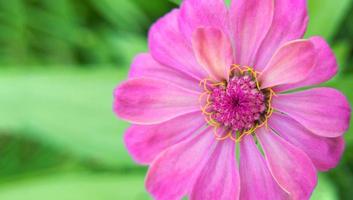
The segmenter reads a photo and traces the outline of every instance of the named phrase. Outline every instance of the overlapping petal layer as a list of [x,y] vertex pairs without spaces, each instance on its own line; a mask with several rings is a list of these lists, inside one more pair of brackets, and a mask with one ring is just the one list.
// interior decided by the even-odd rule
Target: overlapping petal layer
[[313,44],[315,48],[315,54],[317,58],[313,69],[303,80],[296,83],[284,85],[282,86],[276,87],[276,91],[280,92],[292,89],[301,88],[301,87],[310,86],[328,81],[334,76],[336,75],[338,68],[336,59],[331,49],[327,43],[323,38],[319,37],[313,37],[309,39]]
[[125,143],[129,152],[137,162],[144,164],[148,164],[152,162],[154,158],[164,150],[171,146],[180,142],[188,138],[193,136],[193,134],[197,133],[200,128],[206,125],[205,121],[200,112],[195,112],[189,114],[183,115],[160,124],[152,125],[133,125],[126,131],[125,136]]
[[230,67],[233,62],[233,52],[231,44],[229,39],[221,30],[213,28],[199,28],[194,32],[192,41],[194,52],[197,60],[205,69],[213,80],[219,81],[228,80],[229,76]]
[[149,44],[150,52],[154,59],[166,66],[171,67],[178,70],[183,72],[199,80],[207,77],[207,73],[197,62],[192,51],[191,42],[187,41],[181,32],[179,28],[178,18],[179,16],[179,10],[174,10],[168,14],[157,21],[151,28],[149,32],[149,36],[148,40]]
[[267,88],[281,85],[286,84],[296,83],[303,80],[312,70],[314,66],[316,61],[315,48],[311,42],[307,40],[297,40],[285,44],[275,53],[265,68],[261,73],[259,79],[261,83],[261,88]]
[[179,21],[180,29],[187,40],[191,42],[191,39],[194,32],[197,29],[201,27],[210,27],[219,29],[227,34],[229,30],[228,25],[229,22],[228,17],[228,11],[224,2],[224,0],[184,0],[180,8],[180,14]]
[[143,78],[141,77],[150,78],[154,78],[163,80],[168,81],[175,84],[185,88],[191,89],[196,91],[200,91],[201,89],[199,85],[199,81],[196,79],[178,70],[165,66],[154,60],[154,59],[149,53],[143,53],[145,54],[140,54],[136,56],[131,66],[129,73],[129,79],[136,78]]
[[254,141],[253,136],[249,135],[250,136],[245,136],[240,144],[240,168],[241,192],[240,199],[249,200],[256,200],[260,199],[267,200],[278,200],[285,199],[289,195],[280,188],[270,172],[268,168],[262,155],[258,149]]
[[201,171],[193,187],[190,197],[190,199],[194,199],[196,200],[201,199],[224,200],[236,200],[239,198],[240,188],[240,184],[238,170],[236,165],[235,154],[235,143],[229,140],[227,141],[223,141],[218,143],[214,151],[207,162],[204,167]]
[[300,123],[314,134],[324,137],[339,137],[348,129],[351,111],[350,106],[345,96],[337,90],[330,88],[317,88],[304,91],[279,95],[274,98],[272,104],[275,109],[285,113]]
[[115,91],[115,95],[114,112],[120,117],[130,122],[137,124],[157,124],[185,114],[200,110],[198,96],[199,98],[199,93],[178,86],[166,81],[148,78],[139,78],[135,79],[131,79],[121,84]]
[[169,148],[158,156],[151,165],[147,174],[146,183],[147,190],[158,200],[175,200],[180,199],[189,192],[192,187],[202,168],[209,158],[210,152],[215,142],[211,129],[208,129],[195,137],[191,137],[187,140]]
[[291,144],[287,142],[271,131],[265,128],[261,128],[257,130],[256,136],[259,140],[264,152],[266,158],[267,164],[273,176],[280,186],[289,194],[291,199],[309,199],[313,190],[317,183],[317,179],[316,170],[309,157],[301,150]]
[[274,1],[268,1],[269,4],[272,3],[274,4],[273,15],[271,26],[266,36],[263,40],[260,47],[257,52],[257,55],[254,62],[255,62],[254,67],[257,71],[262,71],[266,66],[269,61],[278,48],[284,44],[290,41],[301,38],[304,34],[307,26],[308,18],[306,0],[276,0]]
[[337,165],[342,155],[344,148],[344,142],[343,137],[333,138],[327,138],[318,136],[312,133],[307,129],[297,122],[289,117],[283,114],[278,113],[274,113],[269,121],[269,126],[275,130],[280,136],[305,152],[311,159],[318,170],[325,171],[331,169]]
[[273,18],[275,6],[273,0],[233,0],[231,4],[230,13],[230,22],[233,34],[234,41],[235,45],[235,58],[236,64],[248,66],[254,66],[256,54],[268,32],[271,26]]

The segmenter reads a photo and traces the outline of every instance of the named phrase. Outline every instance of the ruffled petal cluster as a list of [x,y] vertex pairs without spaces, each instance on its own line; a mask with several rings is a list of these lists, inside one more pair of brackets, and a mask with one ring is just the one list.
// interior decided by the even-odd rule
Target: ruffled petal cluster
[[[320,37],[302,38],[305,32],[308,20],[306,0],[233,0],[229,9],[222,0],[184,0],[180,8],[172,11],[160,19],[151,27],[148,39],[150,52],[137,55],[132,64],[128,80],[120,84],[115,91],[114,111],[121,118],[133,124],[125,133],[125,142],[128,150],[136,162],[149,166],[146,182],[146,188],[156,200],[164,200],[181,199],[186,196],[195,200],[242,200],[309,199],[317,183],[317,171],[327,171],[337,165],[344,150],[343,134],[348,130],[351,111],[350,106],[345,96],[335,89],[322,87],[303,90],[299,88],[314,86],[329,80],[337,73],[337,63],[329,45]],[[199,82],[207,78],[217,81],[229,80],[231,64],[251,67],[259,73],[258,79],[261,89],[271,88],[276,94],[271,101],[274,111],[268,120],[267,125],[257,129],[237,143],[231,140],[217,141],[200,108],[200,96],[204,92]]]

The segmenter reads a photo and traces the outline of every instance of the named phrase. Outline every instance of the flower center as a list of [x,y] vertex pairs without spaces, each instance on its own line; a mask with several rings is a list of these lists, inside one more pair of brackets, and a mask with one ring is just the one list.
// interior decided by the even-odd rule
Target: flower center
[[268,117],[272,114],[271,99],[274,92],[270,89],[261,89],[257,80],[257,73],[251,67],[240,67],[236,65],[231,69],[229,80],[216,83],[214,83],[207,79],[202,81],[205,91],[201,97],[206,97],[206,102],[201,111],[205,114],[208,124],[215,128],[215,134],[217,139],[222,140],[228,138],[238,141],[246,134],[251,134],[259,127],[267,124]]

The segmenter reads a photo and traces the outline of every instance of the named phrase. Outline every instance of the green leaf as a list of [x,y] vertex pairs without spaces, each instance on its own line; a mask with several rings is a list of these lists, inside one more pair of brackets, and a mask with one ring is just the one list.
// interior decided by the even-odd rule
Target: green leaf
[[65,167],[71,161],[69,156],[65,155],[65,151],[59,151],[51,146],[47,144],[45,144],[33,139],[24,137],[19,135],[1,132],[0,137],[0,181],[4,181],[10,177],[15,177],[39,171],[48,170],[53,168],[57,169],[61,167]]
[[351,45],[346,41],[336,41],[332,46],[332,48],[334,52],[338,63],[339,69],[338,75],[341,76],[342,76],[345,71],[346,70],[348,69],[347,62],[350,55]]
[[327,176],[323,175],[324,174],[319,174],[319,177],[318,184],[312,195],[311,199],[314,200],[337,200],[339,199],[338,196],[336,189],[334,185]]
[[98,1],[94,0],[90,0],[90,1],[98,11],[111,23],[117,28],[124,31],[140,32],[144,29],[144,24],[148,24],[148,19],[141,9],[137,6],[136,1],[131,0],[129,1],[104,0]]
[[[177,4],[177,5],[181,4],[182,0],[169,0],[172,2]],[[232,0],[225,0],[226,4],[229,5],[230,5],[231,1]]]
[[26,21],[25,8],[24,1],[20,0],[14,0],[10,2],[0,1],[0,42],[1,46],[0,51],[0,63],[12,64],[13,63],[26,63],[28,59],[30,53],[27,48],[28,46],[28,42],[26,36]]
[[125,33],[121,33],[107,32],[105,38],[107,38],[107,42],[106,43],[110,44],[110,49],[113,49],[115,53],[116,52],[121,52],[116,56],[119,56],[119,63],[123,66],[129,66],[134,57],[139,53],[143,52],[147,52],[148,50],[146,37],[138,35],[139,34]]
[[124,168],[128,165],[135,166],[132,161],[125,148],[123,141],[123,134],[128,124],[117,119],[112,109],[113,99],[113,90],[120,81],[126,77],[126,70],[119,70],[110,68],[97,70],[88,70],[63,68],[49,70],[47,67],[46,71],[35,70],[29,71],[20,71],[16,72],[3,70],[0,74],[0,103],[1,107],[0,118],[0,129],[16,133],[23,134],[28,137],[43,141],[60,149],[70,152],[76,156],[92,162],[110,166]]
[[172,2],[178,5],[180,5],[182,1],[183,0],[169,0]]
[[102,174],[98,175],[88,174],[68,174],[64,175],[55,175],[47,177],[43,177],[32,180],[28,180],[21,182],[15,182],[1,185],[0,192],[0,200],[40,200],[44,199],[57,200],[107,200],[118,199],[141,200],[146,200],[150,199],[144,188],[144,177],[140,175],[129,175],[125,176],[110,174]]
[[352,4],[353,0],[339,0],[341,1],[323,0],[318,1],[316,0],[309,0],[309,13],[310,19],[306,37],[309,37],[315,35],[320,35],[327,39],[327,40],[331,40],[337,31],[344,17],[347,13]]

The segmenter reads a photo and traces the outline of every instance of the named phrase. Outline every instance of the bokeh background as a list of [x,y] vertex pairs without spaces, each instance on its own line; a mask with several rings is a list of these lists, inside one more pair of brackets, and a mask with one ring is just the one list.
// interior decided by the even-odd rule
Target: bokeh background
[[[176,6],[180,1],[156,0],[14,0],[9,1],[1,0],[0,5],[0,200],[85,200],[150,199],[144,189],[144,176],[146,168],[134,164],[125,149],[122,141],[123,133],[128,124],[117,119],[112,112],[112,93],[115,86],[125,78],[132,58],[136,53],[147,51],[146,37],[148,29],[153,22]],[[309,0],[310,23],[306,37],[314,35],[320,35],[326,38],[332,46],[337,56],[340,66],[339,75],[326,85],[341,89],[353,103],[353,0]],[[353,129],[346,134],[346,151],[338,167],[328,173],[320,174],[318,187],[315,191],[313,198],[322,200],[353,199]]]

